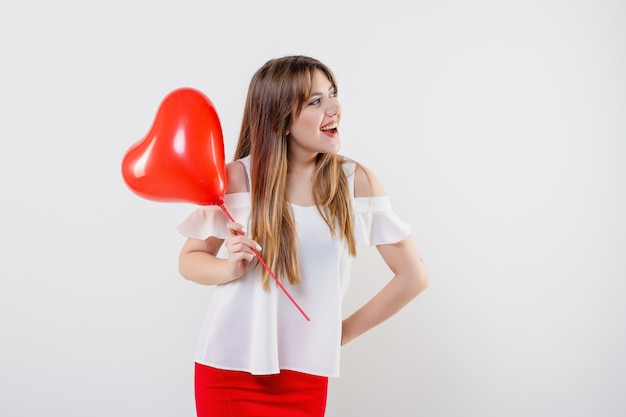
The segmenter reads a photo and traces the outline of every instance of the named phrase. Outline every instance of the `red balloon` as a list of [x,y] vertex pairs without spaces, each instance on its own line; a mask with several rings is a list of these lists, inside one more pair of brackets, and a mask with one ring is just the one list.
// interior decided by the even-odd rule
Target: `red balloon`
[[221,126],[215,107],[208,97],[199,91],[191,88],[179,88],[168,94],[161,103],[152,126],[147,135],[129,148],[123,157],[122,166],[122,175],[128,187],[136,194],[149,200],[167,202],[186,202],[201,205],[222,204],[226,186],[224,145]]
[[[189,88],[180,88],[170,93],[163,99],[151,128],[147,135],[128,149],[123,158],[122,165],[122,175],[128,187],[139,196],[153,201],[189,202],[201,205],[219,205],[231,221],[235,221],[222,203],[226,188],[224,148],[221,126],[217,113],[211,101],[203,94],[197,90]],[[310,319],[283,286],[257,252],[253,250],[259,260],[270,274],[276,283],[306,319]]]

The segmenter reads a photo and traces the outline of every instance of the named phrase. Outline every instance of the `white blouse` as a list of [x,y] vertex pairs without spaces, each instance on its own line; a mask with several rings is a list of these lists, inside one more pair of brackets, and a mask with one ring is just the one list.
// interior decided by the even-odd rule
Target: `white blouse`
[[[297,229],[301,269],[301,283],[292,285],[286,279],[280,282],[310,319],[306,319],[270,277],[270,291],[264,291],[260,276],[264,268],[258,261],[240,278],[226,284],[216,286],[198,342],[195,361],[201,364],[223,369],[245,371],[255,374],[274,374],[283,369],[323,376],[339,377],[342,315],[341,303],[349,282],[351,260],[345,239],[333,238],[328,227],[314,205],[305,207],[291,204]],[[356,244],[378,245],[398,242],[410,234],[411,227],[400,219],[392,209],[388,196],[365,198],[352,198]],[[190,238],[203,239],[212,236],[225,239],[229,236],[227,229],[228,217],[218,206],[203,206],[191,213],[177,228],[180,233]],[[250,192],[225,194],[224,205],[235,221],[250,229]],[[352,197],[354,195],[354,163],[344,163]],[[244,164],[249,179],[250,157],[239,160]],[[227,256],[223,250],[218,256]]]

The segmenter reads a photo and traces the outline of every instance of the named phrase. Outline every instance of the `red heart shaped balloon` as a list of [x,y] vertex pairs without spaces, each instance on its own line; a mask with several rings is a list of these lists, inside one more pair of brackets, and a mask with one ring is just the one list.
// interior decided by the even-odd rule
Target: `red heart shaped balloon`
[[[223,202],[226,186],[224,147],[221,127],[217,113],[211,101],[199,91],[189,88],[180,88],[167,95],[161,103],[153,124],[147,135],[128,149],[123,158],[122,165],[122,175],[128,187],[135,193],[149,200],[179,202],[189,202],[201,205],[218,205],[231,221],[235,221],[224,206]],[[310,319],[282,285],[258,253],[254,253],[273,278],[276,283],[306,319]]]
[[226,186],[224,147],[221,125],[215,108],[209,98],[199,91],[191,88],[180,88],[168,94],[161,103],[152,126],[147,135],[129,148],[123,157],[122,166],[122,175],[128,187],[139,196],[153,201],[188,202],[200,205],[222,204]]

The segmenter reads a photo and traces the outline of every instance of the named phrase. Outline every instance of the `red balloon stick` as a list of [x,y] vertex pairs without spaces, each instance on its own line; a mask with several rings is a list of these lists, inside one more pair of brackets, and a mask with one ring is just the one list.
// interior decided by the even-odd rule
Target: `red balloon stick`
[[[293,298],[275,275],[264,261],[258,252],[254,249],[252,249],[253,252],[258,259],[268,272],[273,279],[277,285],[284,293],[293,304],[297,308],[307,321],[310,321],[310,319],[307,315]],[[222,203],[218,202],[219,206],[229,218],[232,222],[236,222],[233,218]]]

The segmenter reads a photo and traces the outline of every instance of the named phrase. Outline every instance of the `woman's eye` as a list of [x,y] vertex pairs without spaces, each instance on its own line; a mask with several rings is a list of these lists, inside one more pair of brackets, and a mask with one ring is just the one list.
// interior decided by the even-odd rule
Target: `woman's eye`
[[337,98],[338,95],[336,91],[331,91],[333,92],[330,92],[329,96],[332,98]]
[[314,101],[309,102],[309,105],[316,105],[320,103],[320,99],[318,98],[316,99],[312,100]]

